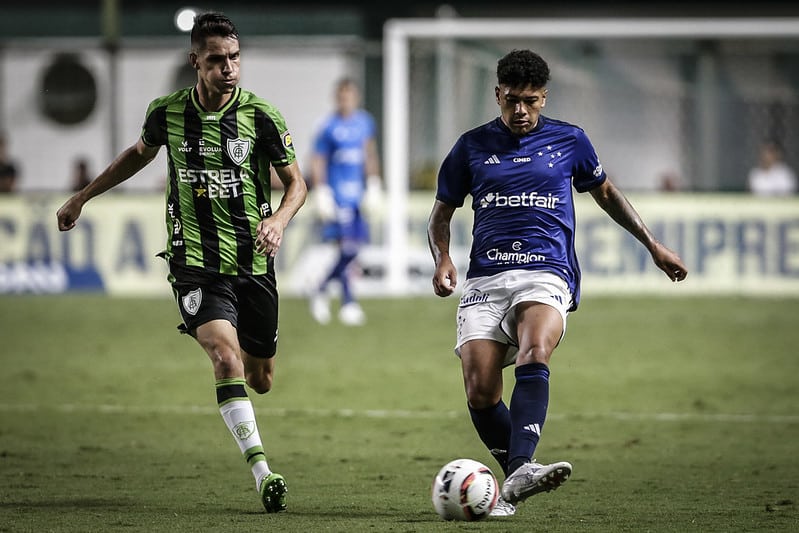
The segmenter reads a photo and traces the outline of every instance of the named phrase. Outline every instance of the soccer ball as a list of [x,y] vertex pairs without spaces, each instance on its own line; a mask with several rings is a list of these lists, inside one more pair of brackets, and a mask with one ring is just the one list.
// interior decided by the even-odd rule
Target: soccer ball
[[483,464],[475,460],[462,458],[451,461],[442,468],[435,477],[432,486],[432,501],[434,509],[441,518],[447,520],[474,521],[480,520],[488,516],[495,506],[499,496],[499,489],[497,481],[491,470]]

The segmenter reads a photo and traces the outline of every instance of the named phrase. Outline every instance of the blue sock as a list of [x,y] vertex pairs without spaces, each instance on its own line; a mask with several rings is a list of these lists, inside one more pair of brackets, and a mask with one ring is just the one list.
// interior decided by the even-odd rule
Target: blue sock
[[320,287],[322,292],[331,281],[337,281],[341,284],[342,292],[342,299],[343,303],[347,303],[353,299],[349,281],[346,274],[347,268],[357,255],[348,250],[340,250],[338,259],[328,275],[325,279]]
[[546,417],[549,395],[549,370],[546,364],[539,363],[533,363],[516,367],[515,372],[516,382],[511,396],[510,407],[511,434],[508,453],[509,457],[508,471],[512,472],[522,464],[531,460],[537,446]]
[[507,476],[508,470],[508,447],[511,430],[511,422],[509,410],[501,399],[496,405],[487,408],[477,409],[468,406],[473,424],[480,438],[500,465],[503,471]]
[[341,297],[342,305],[352,302],[354,298],[350,283],[349,277],[347,275],[346,271],[343,271],[339,279],[341,287]]

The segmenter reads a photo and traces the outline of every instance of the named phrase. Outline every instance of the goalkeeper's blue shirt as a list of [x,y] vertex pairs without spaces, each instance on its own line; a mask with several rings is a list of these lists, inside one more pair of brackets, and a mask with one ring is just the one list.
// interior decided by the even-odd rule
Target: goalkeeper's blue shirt
[[562,277],[567,283],[573,296],[571,311],[579,304],[580,270],[575,250],[575,217],[572,187],[579,192],[586,192],[602,184],[606,177],[593,145],[580,127],[540,115],[537,126],[525,136],[514,135],[499,118],[462,134],[443,162],[438,175],[436,199],[453,207],[463,207],[466,196],[471,195],[474,214],[470,260],[466,278],[487,276],[514,269],[550,271]]
[[376,127],[372,117],[366,110],[358,110],[346,117],[336,114],[329,117],[321,129],[314,142],[314,151],[327,160],[327,181],[332,190],[338,207],[357,208],[362,200],[365,189],[365,166],[367,141],[376,135]]

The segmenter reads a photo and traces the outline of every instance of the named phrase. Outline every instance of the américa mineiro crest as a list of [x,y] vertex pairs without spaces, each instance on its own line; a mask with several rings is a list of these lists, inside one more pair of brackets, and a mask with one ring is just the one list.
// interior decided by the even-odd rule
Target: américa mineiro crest
[[241,165],[247,158],[250,152],[251,144],[250,140],[244,140],[240,138],[228,139],[226,143],[227,154],[236,165]]

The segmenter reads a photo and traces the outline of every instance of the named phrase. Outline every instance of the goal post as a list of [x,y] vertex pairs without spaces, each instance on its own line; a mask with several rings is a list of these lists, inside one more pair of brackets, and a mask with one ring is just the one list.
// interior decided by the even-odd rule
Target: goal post
[[[530,19],[441,18],[437,19],[391,19],[384,25],[383,84],[384,89],[383,132],[384,175],[388,193],[388,205],[385,228],[385,265],[387,294],[402,295],[409,283],[409,242],[408,213],[411,182],[411,109],[416,103],[411,91],[411,42],[421,40],[436,43],[458,40],[485,42],[522,41],[539,43],[548,41],[578,40],[582,42],[639,39],[683,40],[724,39],[766,41],[790,40],[794,44],[799,38],[799,18],[578,18],[568,19],[534,18]],[[694,190],[713,190],[725,169],[721,167],[720,138],[724,132],[716,116],[701,116],[712,112],[704,105],[715,97],[711,91],[696,96],[695,114],[699,116],[698,125],[690,141],[704,156],[692,160],[692,174],[697,175]],[[465,104],[456,102],[450,97],[433,100],[450,104],[454,110]],[[799,132],[794,133],[793,126],[785,126],[798,140]],[[681,139],[669,139],[670,143],[680,143]],[[453,84],[450,72],[445,81]],[[675,146],[675,151],[686,150],[680,146]],[[437,113],[439,120],[447,113]],[[709,75],[700,71],[697,76]]]

